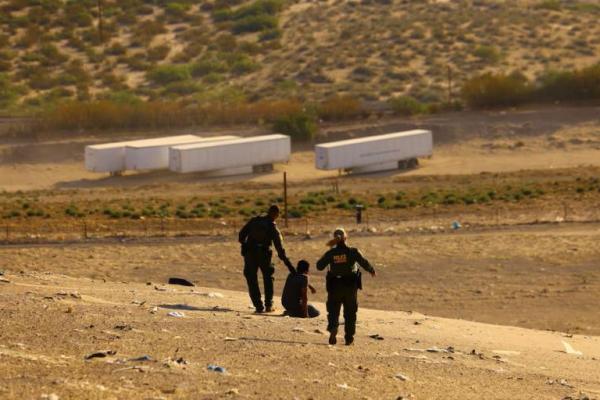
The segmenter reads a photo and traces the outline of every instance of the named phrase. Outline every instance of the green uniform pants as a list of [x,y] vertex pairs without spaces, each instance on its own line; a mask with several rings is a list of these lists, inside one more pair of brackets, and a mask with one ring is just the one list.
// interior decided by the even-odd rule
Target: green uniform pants
[[345,322],[344,325],[346,338],[351,338],[355,335],[358,305],[357,298],[358,289],[356,285],[340,282],[332,282],[330,290],[328,292],[327,306],[328,316],[328,332],[337,332],[339,324],[339,317],[342,305],[344,309],[343,313]]

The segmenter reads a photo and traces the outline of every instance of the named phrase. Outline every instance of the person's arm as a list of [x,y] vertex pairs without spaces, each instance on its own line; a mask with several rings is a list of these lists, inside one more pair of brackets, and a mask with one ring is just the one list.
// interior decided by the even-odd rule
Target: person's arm
[[313,295],[314,294],[317,292],[315,288],[310,284],[308,284],[308,287]]
[[308,281],[307,279],[305,286],[304,284],[301,288],[300,299],[300,308],[301,316],[304,318],[308,318],[308,298],[307,293]]
[[329,251],[328,251],[318,260],[316,266],[319,271],[321,271],[325,269],[331,262],[330,258]]
[[250,227],[252,222],[253,222],[253,218],[252,218],[245,224],[239,232],[239,236],[238,239],[240,244],[244,244],[249,234]]
[[361,253],[358,249],[354,249],[355,251],[356,262],[364,269],[369,272],[371,276],[375,277],[376,276],[376,272],[375,270],[370,263]]
[[278,257],[286,266],[291,273],[297,273],[293,266],[286,254],[286,252],[283,246],[283,241],[282,236],[276,225],[272,225],[274,230],[272,239],[273,243],[278,255]]

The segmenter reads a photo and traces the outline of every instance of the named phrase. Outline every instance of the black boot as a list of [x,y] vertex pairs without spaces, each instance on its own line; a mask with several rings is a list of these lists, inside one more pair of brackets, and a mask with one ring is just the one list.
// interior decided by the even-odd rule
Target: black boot
[[348,346],[352,345],[354,341],[354,338],[351,336],[345,336],[345,345]]
[[331,331],[330,330],[329,344],[332,345],[336,345],[337,343],[337,337],[336,339],[337,331],[335,330]]

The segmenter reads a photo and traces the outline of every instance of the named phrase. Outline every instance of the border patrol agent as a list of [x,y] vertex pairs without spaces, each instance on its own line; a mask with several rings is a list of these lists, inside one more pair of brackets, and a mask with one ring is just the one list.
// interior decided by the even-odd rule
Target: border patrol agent
[[358,308],[357,295],[358,289],[362,289],[361,274],[357,264],[371,274],[372,278],[376,276],[376,272],[367,259],[365,259],[358,249],[346,246],[347,235],[343,228],[339,228],[334,231],[334,238],[327,244],[331,247],[317,263],[317,270],[323,270],[329,266],[326,281],[328,295],[327,304],[328,318],[329,344],[333,345],[337,343],[337,334],[339,323],[339,316],[342,304],[344,308],[345,332],[345,345],[353,344],[356,327],[356,316]]
[[[241,253],[244,258],[244,275],[246,279],[250,297],[257,313],[268,312],[273,312],[273,285],[275,268],[272,262],[272,255],[271,244],[273,244],[279,257],[289,269],[291,273],[295,273],[292,263],[288,258],[282,243],[282,236],[276,225],[275,221],[278,217],[280,212],[276,205],[272,205],[269,209],[267,215],[252,218],[239,232],[239,241],[241,245]],[[263,305],[258,280],[258,272],[259,268],[263,276],[265,297]]]

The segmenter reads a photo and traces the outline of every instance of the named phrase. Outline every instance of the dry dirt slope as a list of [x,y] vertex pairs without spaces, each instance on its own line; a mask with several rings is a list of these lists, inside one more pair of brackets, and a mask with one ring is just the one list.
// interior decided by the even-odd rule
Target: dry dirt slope
[[[53,274],[9,274],[0,285],[0,397],[8,399],[56,396],[51,398],[119,399],[198,398],[354,399],[443,398],[553,399],[574,398],[597,398],[600,394],[600,342],[598,337],[575,336],[510,327],[504,327],[397,312],[361,310],[359,330],[355,347],[327,347],[323,317],[313,320],[294,320],[278,316],[256,316],[251,314],[245,293],[220,291],[222,298],[209,295],[210,289],[176,287],[96,281]],[[99,350],[114,350],[116,355],[84,361],[84,355]],[[209,363],[226,367],[226,374],[206,370]],[[563,342],[570,344],[579,354],[566,354]],[[174,310],[185,313],[184,319],[166,316]],[[151,361],[131,361],[143,355],[151,356]],[[380,334],[385,340],[370,339],[369,334]]]
[[[184,97],[204,99],[246,93],[251,96],[284,96],[307,95],[316,99],[339,93],[349,93],[367,99],[385,99],[397,94],[411,94],[425,101],[446,100],[447,66],[453,67],[455,83],[487,70],[520,71],[532,77],[547,69],[579,67],[597,62],[600,6],[592,0],[562,1],[549,0],[421,1],[385,0],[268,2],[285,6],[263,17],[270,23],[244,33],[236,29],[236,14],[255,12],[261,7],[247,8],[256,2],[240,0],[191,1],[104,0],[102,43],[98,28],[97,2],[0,0],[0,73],[5,73],[19,86],[9,88],[0,100],[0,107],[20,102],[34,106],[64,98],[86,99],[131,91],[143,97]],[[194,66],[200,62],[200,67],[192,69],[192,78],[180,69],[158,83],[147,73],[162,65]],[[218,16],[223,7],[230,12],[228,17]]]

